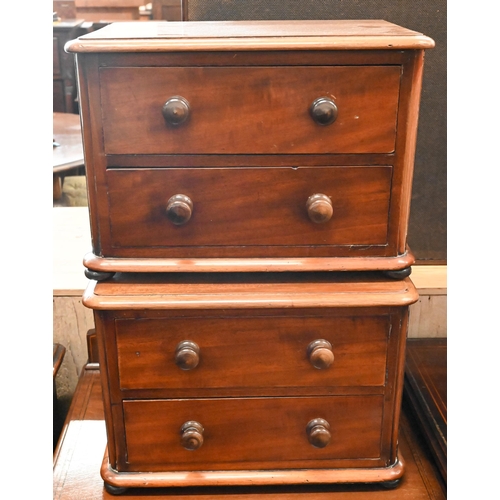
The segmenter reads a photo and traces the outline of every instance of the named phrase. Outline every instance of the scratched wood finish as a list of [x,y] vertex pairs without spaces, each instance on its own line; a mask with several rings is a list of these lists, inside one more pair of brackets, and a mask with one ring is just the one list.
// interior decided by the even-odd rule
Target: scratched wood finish
[[[126,473],[131,465],[124,458],[129,455],[131,442],[136,456],[156,455],[151,446],[138,443],[159,439],[156,427],[165,418],[174,418],[175,410],[164,410],[139,411],[149,422],[126,416],[126,401],[164,400],[167,407],[206,407],[205,420],[233,413],[226,408],[230,401],[239,398],[249,409],[219,425],[239,428],[257,397],[272,409],[270,420],[277,423],[305,401],[315,401],[315,408],[334,405],[345,398],[353,403],[348,412],[354,422],[361,420],[378,448],[374,455],[341,458],[339,454],[321,467],[333,469],[345,466],[360,469],[359,481],[366,469],[383,468],[383,478],[397,461],[397,426],[402,389],[402,376],[409,304],[418,298],[410,279],[392,282],[366,273],[362,282],[357,274],[339,273],[339,281],[331,280],[331,275],[305,274],[298,281],[295,273],[257,275],[243,273],[218,276],[222,283],[213,283],[213,276],[176,274],[169,284],[162,275],[117,275],[108,282],[92,283],[84,298],[84,303],[94,309],[102,369],[105,409],[108,431],[110,465],[120,473]],[[330,373],[310,367],[306,346],[319,335],[330,340],[334,350],[338,347],[339,372],[336,376],[335,361]],[[184,340],[194,340],[200,347],[200,363],[194,370],[178,374],[179,369],[169,370],[175,363],[175,347]],[[282,458],[261,455],[248,459],[243,451],[255,438],[245,437],[228,470],[246,468],[246,459],[254,462],[254,468],[275,468]],[[165,458],[163,448],[153,465],[139,457],[136,468],[161,472],[176,469]],[[305,404],[311,418],[323,418]],[[381,400],[380,411],[367,402]],[[198,463],[200,470],[209,466],[206,461]],[[354,364],[365,364],[366,368],[353,369]],[[276,298],[274,304],[265,302],[272,295]],[[344,426],[337,435],[349,434]],[[289,457],[282,466],[292,467]],[[171,352],[162,358],[161,349]],[[285,431],[283,446],[288,447]],[[245,352],[238,357],[238,348]],[[335,336],[336,329],[344,331]],[[336,476],[331,481],[343,480]]]
[[[179,481],[180,488],[150,489],[148,494],[159,500],[184,500],[188,497],[193,500],[220,500],[225,498],[233,500],[293,500],[299,497],[305,500],[325,500],[334,497],[340,500],[444,500],[446,495],[439,481],[439,474],[414,424],[403,411],[399,435],[399,445],[405,460],[406,471],[397,489],[389,490],[378,485],[328,484],[309,484],[281,486],[264,486],[254,478],[253,486],[237,487],[187,487]],[[104,490],[100,470],[106,443],[100,375],[100,371],[87,366],[82,372],[64,430],[63,435],[54,454],[53,485],[52,493],[54,500],[108,500],[114,497]],[[144,498],[144,490],[130,488],[125,495],[127,499],[136,500]],[[300,473],[319,482],[324,471],[310,469]],[[239,480],[238,471],[231,471],[234,481]]]
[[[167,247],[162,254],[179,257],[200,256],[213,257],[220,256],[225,247],[231,247],[230,253],[256,257],[276,254],[292,256],[306,253],[309,246],[317,246],[316,254],[329,256],[336,251],[330,247],[361,246],[371,245],[386,247],[388,238],[389,198],[392,169],[388,167],[328,167],[300,168],[270,169],[247,168],[207,169],[114,169],[107,172],[111,235],[110,245],[104,248],[105,254],[121,256],[125,250],[139,257],[151,256],[152,248]],[[176,225],[167,218],[167,200],[175,194],[183,194],[191,199],[193,206],[191,219],[182,225]],[[327,222],[319,224],[310,220],[306,206],[307,199],[315,193],[325,194],[331,201],[334,216]],[[341,248],[335,252],[344,254],[349,250]],[[371,250],[385,253],[386,248]]]
[[156,309],[161,310],[216,309],[220,308],[237,310],[250,308],[265,309],[278,308],[283,310],[308,308],[406,306],[414,303],[418,298],[418,293],[409,278],[400,281],[386,280],[383,275],[372,273],[292,273],[226,273],[216,275],[201,273],[182,273],[168,274],[154,273],[118,274],[109,280],[101,282],[90,281],[84,293],[83,305],[95,310],[129,310]]
[[[192,399],[149,401],[127,401],[123,402],[126,434],[128,465],[118,465],[130,471],[189,470],[276,469],[315,467],[373,467],[386,465],[386,457],[380,457],[380,446],[383,403],[383,395],[362,397],[350,396],[295,398],[256,398]],[[199,421],[204,429],[202,447],[192,451],[185,450],[180,442],[179,431],[183,423],[192,420]],[[320,416],[330,424],[331,439],[329,444],[323,448],[316,448],[309,443],[306,428],[309,421]]]
[[135,33],[131,34],[129,24],[117,23],[65,45],[68,51],[82,53],[123,51],[128,52],[184,51],[231,50],[289,50],[309,48],[318,50],[330,49],[337,50],[357,48],[362,49],[426,49],[434,47],[434,41],[420,33],[396,25],[383,20],[338,20],[316,21],[253,21],[177,22],[159,22],[143,23],[133,28]]
[[[93,254],[118,270],[130,271],[140,258],[140,271],[157,271],[158,260],[185,257],[192,259],[229,258],[242,270],[240,258],[301,258],[306,268],[325,270],[401,269],[413,263],[406,244],[424,48],[430,48],[434,42],[422,35],[382,21],[309,22],[203,23],[135,23],[131,25],[114,25],[69,44],[66,49],[76,53],[79,72],[80,99],[88,179]],[[391,170],[390,182],[380,180],[378,187],[385,190],[378,206],[350,211],[347,221],[342,208],[336,212],[350,228],[338,226],[332,233],[316,226],[313,237],[305,224],[297,230],[294,223],[271,230],[271,219],[253,217],[254,210],[265,210],[269,191],[285,195],[290,186],[281,175],[270,178],[279,166],[285,169],[311,167],[347,167]],[[224,171],[223,167],[260,168],[268,170],[265,191],[255,176],[247,176],[248,188],[233,190],[233,178],[222,195],[201,206],[195,202],[193,218],[212,220],[215,210],[224,229],[204,227],[207,236],[201,244],[187,235],[195,225],[188,224],[165,236],[159,223],[154,229],[154,238],[142,245],[121,243],[135,233],[143,243],[152,223],[157,225],[160,215],[149,212],[153,200],[121,189],[113,194],[118,169],[131,169],[129,186],[147,174],[141,171],[157,170],[154,187],[167,182],[167,170],[182,169],[192,168],[188,184],[203,186],[208,198],[215,184],[202,172],[208,167]],[[171,95],[181,95],[191,103],[188,121],[174,128],[166,125],[160,109]],[[334,98],[339,110],[337,121],[328,126],[317,125],[307,111],[313,100],[324,95]],[[370,183],[370,175],[356,181],[359,191],[348,198],[347,207],[371,198],[363,186]],[[101,270],[102,262],[91,259],[86,262],[90,269]],[[262,261],[253,270],[269,271],[269,263]],[[128,213],[142,214],[140,225],[134,217],[126,221]],[[250,209],[252,191],[259,201]],[[263,237],[257,248],[249,239]],[[184,261],[174,263],[184,271]],[[280,262],[284,269],[295,264]],[[278,199],[278,211],[286,210]],[[200,50],[202,40],[209,45]]]
[[[100,68],[101,101],[106,154],[181,154],[352,153],[391,153],[395,147],[396,123],[401,71],[399,66],[349,67],[274,67],[259,68],[235,67],[157,68]],[[187,122],[174,127],[166,124],[161,112],[163,104],[172,96],[181,96],[189,102],[190,112]],[[331,97],[338,107],[338,119],[329,126],[318,125],[309,114],[309,108],[314,100],[324,96]]]
[[[267,388],[272,380],[272,387],[365,386],[384,386],[388,336],[392,325],[389,315],[352,316],[344,310],[344,316],[290,317],[260,317],[243,310],[242,317],[146,319],[116,321],[116,340],[121,389],[172,388],[194,389],[213,388],[246,388],[247,394],[253,389]],[[318,370],[311,364],[307,352],[308,345],[316,339],[326,339],[331,343],[334,360],[332,367]],[[182,370],[175,363],[174,356],[177,345],[184,340],[190,340],[199,346],[200,364],[191,370]]]

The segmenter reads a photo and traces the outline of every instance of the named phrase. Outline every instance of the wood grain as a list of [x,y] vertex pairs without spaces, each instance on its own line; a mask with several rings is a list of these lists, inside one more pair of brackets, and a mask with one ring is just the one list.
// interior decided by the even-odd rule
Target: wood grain
[[420,424],[426,440],[435,458],[444,481],[447,482],[447,347],[447,339],[413,339],[409,340],[407,353],[405,387],[408,403]]
[[365,274],[361,280],[355,273],[338,273],[335,278],[327,273],[316,275],[302,276],[302,281],[297,281],[297,277],[284,274],[252,275],[248,273],[235,276],[219,275],[217,283],[211,282],[212,277],[198,274],[189,275],[181,274],[172,276],[174,282],[160,281],[166,277],[149,273],[147,275],[119,276],[115,279],[98,283],[91,281],[83,296],[83,305],[96,310],[155,309],[210,309],[227,308],[232,309],[257,308],[261,309],[280,308],[360,307],[401,306],[409,305],[417,300],[418,294],[409,278],[399,281],[386,281],[383,276],[370,277]]
[[[306,269],[337,270],[399,269],[411,266],[406,243],[421,72],[422,51],[420,34],[382,21],[299,21],[295,22],[163,23],[137,23],[107,28],[75,42],[79,72],[80,96],[88,178],[93,254],[98,258],[88,265],[108,265],[124,271],[170,269],[190,270],[204,259],[299,258]],[[276,195],[299,186],[280,175],[286,169],[307,173],[321,183],[318,166],[345,170],[368,167],[370,171],[389,169],[374,191],[354,193],[337,181],[335,193],[352,193],[338,199],[331,222],[339,215],[342,222],[331,232],[319,228],[311,240],[309,228],[284,218],[285,229],[269,215],[272,211],[279,218],[293,206]],[[161,226],[159,207],[151,212],[152,204],[164,196],[158,186],[171,182],[176,168],[186,172],[179,184],[203,186],[205,199],[202,208],[195,198],[192,219],[166,237]],[[160,110],[166,101],[176,94],[188,99],[190,110],[189,120],[177,127],[167,126]],[[310,118],[309,107],[321,95],[333,99],[339,109],[337,120],[329,126],[318,125]],[[236,180],[243,170],[260,168],[271,172],[246,179],[246,189]],[[198,240],[189,235],[196,219],[204,221],[205,236]],[[136,207],[140,222],[126,219],[125,198]],[[187,48],[205,39],[212,48],[203,52]],[[405,50],[392,50],[407,36],[415,41]],[[116,181],[119,171],[135,170],[128,181]],[[298,262],[281,261],[277,267],[293,269]],[[103,53],[91,47],[94,42],[108,44]],[[224,169],[234,167],[243,169],[228,175]],[[257,220],[264,225],[263,233],[252,223]],[[267,270],[269,262],[261,261],[259,270]],[[374,206],[363,208],[360,198]],[[363,45],[356,45],[357,37],[363,37]],[[157,178],[150,182],[143,180],[150,175]],[[215,51],[212,42],[225,49]],[[137,180],[142,189],[132,189]],[[235,50],[240,41],[245,49]],[[348,208],[349,220],[342,218]],[[234,262],[226,268],[235,271]]]
[[[117,320],[115,326],[121,389],[188,388],[194,389],[213,388],[247,388],[247,395],[254,388],[266,388],[271,378],[273,388],[296,387],[310,387],[313,392],[321,386],[384,386],[386,379],[386,363],[388,336],[393,325],[388,315],[349,316],[297,317],[265,317],[253,316],[247,313],[240,318],[185,318],[126,320]],[[335,359],[332,368],[320,370],[313,367],[307,356],[307,345],[318,338],[326,338],[331,342]],[[200,362],[196,368],[188,372],[178,368],[174,362],[175,346],[184,339],[189,339],[200,346]]]
[[[225,498],[233,500],[293,500],[299,497],[305,500],[327,500],[334,496],[339,500],[443,500],[447,497],[439,482],[439,474],[414,426],[404,412],[400,429],[399,442],[401,452],[405,458],[405,473],[398,488],[391,491],[376,485],[322,484],[304,484],[283,486],[209,487],[185,487],[181,481],[176,482],[182,487],[171,487],[167,489],[151,488],[148,493],[159,500],[184,500],[188,497],[192,500],[220,500]],[[104,491],[100,471],[106,444],[106,435],[103,419],[103,410],[99,370],[83,370],[68,418],[66,422],[64,435],[54,455],[53,492],[54,500],[107,500],[113,497]],[[127,498],[133,500],[144,498],[143,490],[131,488],[127,493]],[[330,475],[329,471],[324,474],[320,471],[317,477],[319,481]]]
[[[127,401],[123,403],[128,457],[127,464],[120,461],[119,470],[138,471],[229,470],[306,468],[367,467],[384,467],[386,458],[380,456],[380,432],[382,421],[383,395],[361,397],[337,396],[333,397],[188,399],[148,401]],[[308,441],[306,431],[307,422],[316,417],[325,418],[331,425],[332,439],[329,445],[320,449],[312,446]],[[179,431],[182,424],[190,420],[199,421],[205,429],[203,446],[194,452],[187,451],[181,446]]]
[[[235,67],[158,68],[101,68],[100,73],[101,101],[106,154],[202,154],[365,153],[391,153],[395,148],[396,120],[399,92],[400,70],[398,66],[294,67]],[[188,101],[191,111],[188,121],[176,127],[167,126],[161,112],[163,104],[173,96],[181,96]],[[331,97],[339,109],[337,121],[328,126],[319,125],[310,117],[309,108],[314,100],[323,96]]]
[[[263,257],[274,254],[292,256],[335,253],[339,256],[359,255],[363,246],[387,246],[389,198],[392,171],[391,167],[326,167],[300,168],[265,169],[255,168],[199,169],[114,169],[107,172],[111,238],[110,245],[102,248],[107,256],[123,256],[123,249],[129,249],[137,257],[151,257],[150,248],[165,248],[163,253],[175,257],[203,256],[208,258],[220,255],[221,247],[229,247],[232,255],[244,253],[249,257]],[[316,224],[309,219],[306,204],[309,196],[321,192],[331,199],[333,214],[331,220],[323,224]],[[189,221],[181,226],[170,223],[167,212],[168,199],[180,193],[192,199],[193,209]],[[126,210],[131,204],[135,210]],[[384,248],[377,252],[389,251]]]
[[421,34],[381,20],[335,20],[331,21],[253,21],[177,22],[163,23],[159,22],[141,23],[133,27],[133,34],[128,24],[117,23],[67,44],[66,50],[73,52],[138,51],[144,52],[189,50],[260,50],[329,49],[337,50],[359,48],[387,49],[391,50],[425,48],[431,48],[435,45],[433,40]]

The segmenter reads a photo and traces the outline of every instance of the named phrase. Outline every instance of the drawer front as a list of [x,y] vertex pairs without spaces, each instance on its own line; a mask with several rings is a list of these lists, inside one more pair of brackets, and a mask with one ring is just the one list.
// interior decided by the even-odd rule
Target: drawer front
[[[181,247],[178,257],[185,257],[184,247],[203,247],[204,257],[218,257],[216,246],[233,247],[237,257],[237,247],[246,246],[245,251],[257,257],[265,255],[269,246],[298,246],[306,256],[313,246],[387,245],[392,167],[363,167],[234,168],[213,169],[209,168],[137,169],[133,170],[119,169],[107,170],[108,194],[111,231],[111,248],[141,248]],[[167,216],[167,207],[171,198],[179,193],[191,199],[192,207],[190,219],[180,225],[171,222]],[[328,196],[332,214],[328,222],[316,223],[311,220],[306,204],[311,196],[319,193]]]
[[[100,68],[101,103],[105,145],[105,152],[109,154],[223,154],[340,153],[388,153],[394,151],[401,70],[400,66],[340,66],[298,67],[182,67]],[[329,125],[317,124],[311,117],[310,106],[317,99],[323,97],[332,98],[337,108],[337,120]],[[170,98],[179,96],[187,101],[189,109],[187,120],[179,125],[168,125],[162,113],[162,108]]]
[[[298,398],[252,398],[190,399],[142,401],[131,400],[123,402],[126,446],[129,470],[175,470],[287,468],[342,466],[342,462],[351,460],[362,466],[362,459],[370,459],[375,462],[381,456],[381,437],[383,406],[383,396],[338,396],[332,397]],[[196,430],[191,431],[192,446],[197,446],[203,441],[199,448],[192,450],[184,449],[188,436],[180,430],[186,422],[197,422],[201,427],[190,424],[185,427]],[[309,439],[319,432],[323,433],[323,437],[328,444],[321,448],[312,445]],[[320,427],[313,425],[313,436],[307,433],[308,423],[319,417],[328,423]]]
[[[245,388],[256,391],[268,388],[307,387],[323,393],[333,386],[382,386],[386,383],[387,345],[390,328],[389,315],[357,316],[293,317],[277,316],[251,316],[248,312],[240,317],[141,319],[115,321],[120,389],[212,389]],[[327,340],[331,346],[312,344],[315,340]],[[315,366],[326,356],[326,365]]]

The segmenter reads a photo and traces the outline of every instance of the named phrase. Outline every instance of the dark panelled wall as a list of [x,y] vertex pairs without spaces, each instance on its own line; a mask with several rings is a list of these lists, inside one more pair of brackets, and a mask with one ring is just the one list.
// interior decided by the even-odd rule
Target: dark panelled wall
[[447,170],[446,103],[446,0],[255,0],[184,0],[187,5],[187,19],[191,21],[202,20],[255,20],[304,19],[383,19],[427,35],[435,40],[437,47],[426,52],[418,134],[408,242],[418,261],[446,261],[446,236],[446,174]]

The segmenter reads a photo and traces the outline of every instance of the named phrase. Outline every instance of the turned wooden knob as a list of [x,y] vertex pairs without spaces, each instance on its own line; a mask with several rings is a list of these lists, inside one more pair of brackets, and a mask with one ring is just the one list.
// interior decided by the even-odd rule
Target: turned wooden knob
[[199,449],[203,444],[203,434],[204,430],[203,426],[199,423],[195,421],[186,421],[182,426],[180,430],[181,438],[181,443],[184,448],[191,451]]
[[180,369],[185,370],[191,370],[197,367],[199,363],[200,358],[199,354],[200,350],[198,345],[194,342],[187,340],[179,343],[176,348],[175,355],[175,363]]
[[338,113],[338,109],[335,103],[331,98],[325,97],[320,97],[313,102],[310,107],[310,113],[312,118],[317,124],[326,126],[332,124],[337,118]]
[[319,448],[323,448],[327,446],[331,440],[330,425],[327,421],[321,418],[317,418],[312,420],[307,424],[306,431],[310,444],[315,447]]
[[178,126],[187,121],[190,115],[190,107],[189,103],[186,99],[181,96],[173,96],[166,101],[162,108],[162,113],[165,120],[168,125],[174,126]]
[[193,203],[191,199],[187,196],[183,194],[176,194],[170,198],[167,202],[166,211],[168,219],[175,225],[182,225],[186,223],[190,220],[192,214],[193,208]]
[[311,221],[315,223],[324,223],[330,220],[333,214],[333,206],[330,198],[324,194],[318,193],[310,196],[306,203],[306,207],[308,215]]
[[308,345],[307,352],[310,363],[317,369],[325,369],[331,366],[334,360],[334,355],[332,349],[332,345],[326,340],[322,339],[318,339],[313,341]]

